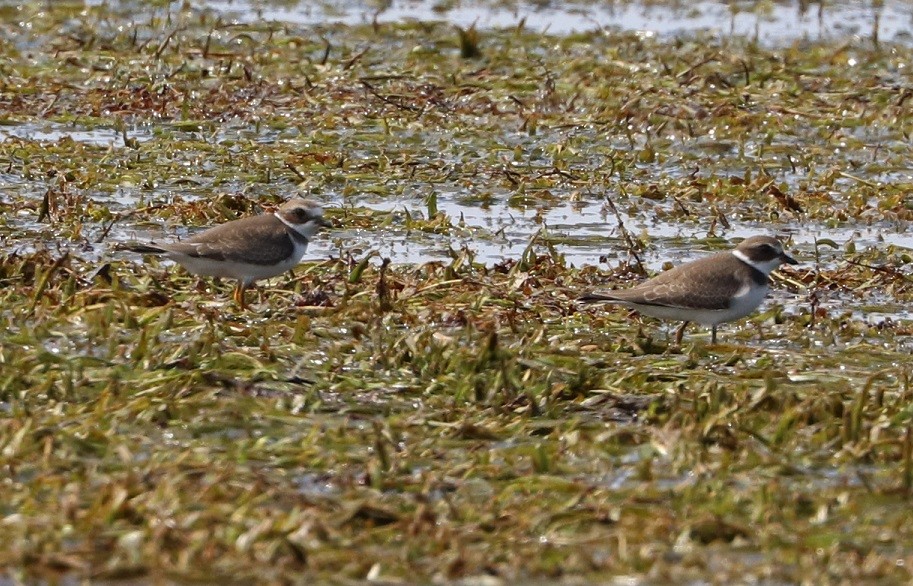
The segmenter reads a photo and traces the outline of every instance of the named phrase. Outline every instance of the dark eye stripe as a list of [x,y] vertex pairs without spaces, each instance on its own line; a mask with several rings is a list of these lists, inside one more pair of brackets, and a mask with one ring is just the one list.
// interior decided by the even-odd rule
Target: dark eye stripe
[[295,217],[297,221],[301,222],[305,222],[313,218],[313,216],[308,208],[296,208],[293,212]]
[[313,208],[297,208],[295,212],[296,221],[300,223],[304,223],[318,220],[323,217],[321,210]]

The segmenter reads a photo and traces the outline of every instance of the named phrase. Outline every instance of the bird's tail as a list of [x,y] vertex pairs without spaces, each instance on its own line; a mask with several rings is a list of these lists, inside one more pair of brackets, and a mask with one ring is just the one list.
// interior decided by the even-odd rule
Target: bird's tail
[[592,292],[577,298],[578,302],[586,303],[609,302],[618,302],[619,300],[612,295]]
[[133,241],[129,241],[127,242],[119,243],[115,246],[115,250],[122,250],[144,254],[165,254],[167,251],[157,246]]

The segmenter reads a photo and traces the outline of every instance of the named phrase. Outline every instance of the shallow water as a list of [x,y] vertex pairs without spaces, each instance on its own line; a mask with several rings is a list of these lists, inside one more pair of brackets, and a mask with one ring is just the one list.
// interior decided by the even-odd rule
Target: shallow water
[[[0,141],[16,138],[24,139],[41,143],[55,143],[68,140],[94,146],[115,148],[124,146],[124,135],[119,131],[108,128],[88,128],[75,124],[64,124],[48,121],[38,124],[12,124],[0,125]],[[127,132],[128,138],[140,142],[145,142],[153,139],[152,133],[148,129],[140,128],[134,128]]]
[[[728,3],[710,2],[684,3],[677,6],[601,5],[586,9],[577,4],[519,5],[510,9],[465,2],[441,9],[433,2],[395,1],[376,14],[358,2],[290,3],[286,6],[254,0],[222,0],[206,5],[227,19],[246,22],[264,18],[306,27],[332,22],[355,24],[373,21],[441,20],[462,26],[514,27],[522,22],[527,28],[561,34],[598,28],[642,31],[646,35],[674,36],[701,33],[754,37],[770,45],[849,35],[856,42],[866,42],[876,29],[881,41],[908,42],[909,8],[897,1],[874,7],[845,3],[803,12],[797,3],[770,4],[762,13],[734,11]],[[478,192],[446,184],[434,186],[438,209],[449,216],[452,228],[445,235],[407,229],[405,216],[424,217],[428,188],[420,183],[403,186],[399,194],[358,192],[352,196],[330,191],[321,196],[328,206],[365,208],[393,213],[393,222],[379,230],[341,230],[319,237],[308,252],[310,258],[366,253],[372,249],[400,264],[445,260],[464,247],[471,248],[477,261],[488,265],[521,255],[537,232],[575,266],[628,261],[618,218],[606,207],[603,196],[618,201],[618,193],[592,194],[569,202],[573,186],[550,189],[553,197],[529,203],[511,201],[509,191],[488,186],[495,178],[478,178],[488,198],[484,204],[470,201]],[[745,144],[745,153],[720,152],[725,143],[710,137],[689,139],[671,134],[659,145],[668,150],[667,163],[653,165],[658,176],[681,177],[691,173],[691,162],[700,163],[703,156],[714,157],[714,172],[739,174],[748,165],[761,161],[780,173],[776,178],[792,186],[805,179],[801,169],[794,173],[770,145]],[[650,212],[632,214],[619,205],[619,216],[626,229],[651,243],[640,256],[649,269],[658,270],[666,261],[681,262],[708,252],[698,241],[715,234],[711,217],[666,219]],[[894,245],[913,249],[913,237],[906,234],[904,225],[879,224],[835,229],[806,222],[781,224],[779,236],[785,238],[801,260],[810,261],[816,239],[830,239],[842,246],[851,239],[858,246]],[[113,129],[47,122],[18,124],[7,120],[0,128],[0,141],[24,140],[53,144],[68,140],[114,150],[125,149],[123,134]],[[586,127],[568,130],[542,128],[534,138],[518,132],[502,137],[505,146],[541,153],[544,146],[570,140],[595,149],[636,148],[640,145],[621,145],[619,137],[601,136]],[[93,194],[120,212],[130,210],[139,200],[169,199],[176,193],[185,199],[212,197],[213,186],[205,182],[149,189],[124,184],[113,194]],[[280,131],[228,124],[214,133],[212,141],[289,142],[307,149],[307,140],[294,129]],[[118,222],[108,235],[107,243],[136,238],[166,239],[185,236],[196,229],[171,225],[153,226],[126,221]],[[442,154],[435,150],[447,137],[417,133],[409,139],[420,144],[419,152],[433,153],[447,164],[467,155],[458,148]],[[27,213],[8,220],[19,233],[52,244],[53,234]],[[718,233],[730,240],[772,230],[758,219],[730,219],[731,227]],[[889,129],[859,127],[857,131],[859,141],[890,146],[894,136]],[[911,181],[911,169],[895,169],[864,177],[872,182]],[[816,137],[778,136],[771,145],[798,149]],[[157,140],[154,128],[130,127],[126,135],[140,142]],[[358,137],[336,129],[350,156],[357,156]],[[0,192],[23,190],[16,177],[0,175]],[[100,258],[107,254],[105,244],[82,251]],[[221,192],[244,191],[244,183],[219,185]],[[598,166],[597,155],[585,156],[576,164]],[[668,200],[650,203],[656,211],[673,206]],[[836,254],[824,248],[821,259],[826,266]],[[548,170],[548,161],[531,160],[526,163]],[[103,226],[86,226],[89,233],[99,234]]]
[[[372,250],[399,263],[419,263],[434,260],[448,260],[462,248],[470,248],[476,261],[488,265],[519,257],[538,233],[540,251],[545,240],[551,242],[571,266],[612,264],[631,259],[625,247],[619,220],[606,204],[605,197],[617,201],[617,194],[606,194],[604,199],[589,198],[571,202],[564,197],[569,190],[551,189],[557,197],[528,206],[511,202],[509,197],[493,198],[483,203],[465,202],[466,194],[445,186],[436,190],[438,210],[450,217],[451,229],[445,234],[424,232],[407,228],[406,217],[420,218],[426,215],[425,195],[417,184],[415,190],[405,189],[403,195],[360,193],[348,196],[329,193],[323,198],[328,207],[369,209],[393,214],[393,222],[379,230],[348,229],[323,234],[312,243],[307,258],[326,258],[332,256],[363,255]],[[618,213],[625,229],[635,236],[644,235],[651,244],[639,257],[648,269],[658,271],[666,261],[682,262],[710,252],[698,242],[710,236],[720,235],[731,241],[755,234],[772,232],[769,227],[759,222],[730,220],[730,229],[711,232],[711,217],[685,221],[679,218],[665,220],[653,214],[630,215],[620,204]],[[850,228],[837,228],[807,223],[779,226],[777,236],[789,240],[788,247],[802,260],[811,263],[815,240],[829,239],[842,246],[851,241],[858,247],[892,245],[913,250],[913,238],[902,225],[876,224]],[[51,143],[68,140],[123,150],[123,139],[111,129],[89,129],[70,124],[45,123],[0,126],[0,141],[14,138]],[[136,239],[166,240],[185,237],[202,228],[163,225],[138,224],[128,219],[117,223],[106,238],[107,243]],[[94,198],[119,212],[130,211],[141,197],[147,201],[170,196],[170,189],[143,191],[126,184],[113,193],[97,194]],[[20,235],[31,237],[25,246],[55,245],[52,229],[38,222],[29,210],[7,219]],[[183,199],[210,198],[212,189],[205,184],[180,190]],[[5,191],[22,194],[17,178],[0,174],[0,198]],[[822,266],[832,266],[829,259],[841,256],[839,251],[821,248]],[[151,131],[131,131],[129,137],[142,141],[155,140]],[[105,256],[106,244],[82,252],[100,258]],[[100,233],[104,226],[86,227],[89,234]]]
[[431,1],[394,0],[382,10],[349,0],[326,1],[321,3],[301,2],[286,7],[255,0],[220,0],[208,3],[209,7],[228,17],[246,21],[252,17],[305,25],[335,22],[349,24],[396,22],[407,20],[442,21],[466,28],[475,24],[477,28],[512,28],[522,25],[534,31],[562,34],[600,29],[641,31],[649,35],[671,36],[709,32],[721,36],[741,36],[772,44],[781,44],[803,39],[817,39],[857,35],[868,36],[877,31],[879,39],[886,41],[909,42],[911,14],[900,2],[886,2],[878,7],[859,2],[842,2],[803,9],[798,2],[769,3],[759,10],[740,9],[738,3],[709,1],[681,2],[676,5],[644,5],[638,2],[597,3],[517,3],[510,8],[482,6],[475,2],[456,2],[451,6]]

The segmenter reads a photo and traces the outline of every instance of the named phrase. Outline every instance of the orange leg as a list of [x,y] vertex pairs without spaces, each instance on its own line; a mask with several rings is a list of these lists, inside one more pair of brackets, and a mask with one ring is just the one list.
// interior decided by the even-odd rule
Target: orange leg
[[688,321],[685,321],[676,332],[675,343],[676,345],[680,346],[681,344],[684,332],[689,323]]
[[242,311],[247,309],[245,301],[245,293],[246,287],[243,281],[239,281],[234,289],[233,298],[238,305]]

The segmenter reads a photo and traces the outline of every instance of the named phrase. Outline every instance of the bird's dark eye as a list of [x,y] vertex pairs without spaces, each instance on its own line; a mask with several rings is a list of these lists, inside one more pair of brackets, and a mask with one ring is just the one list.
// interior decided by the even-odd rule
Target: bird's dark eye
[[305,223],[311,219],[311,212],[306,208],[302,208],[300,207],[293,210],[293,214],[295,218],[296,223]]

